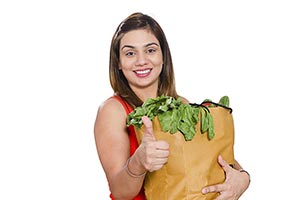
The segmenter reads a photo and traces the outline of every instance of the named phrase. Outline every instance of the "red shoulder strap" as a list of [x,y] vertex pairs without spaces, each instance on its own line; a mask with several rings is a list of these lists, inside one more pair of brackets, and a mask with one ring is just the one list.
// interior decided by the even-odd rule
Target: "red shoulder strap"
[[133,111],[133,108],[124,100],[118,95],[114,95],[116,96],[111,97],[117,99],[123,106],[126,111],[127,115]]

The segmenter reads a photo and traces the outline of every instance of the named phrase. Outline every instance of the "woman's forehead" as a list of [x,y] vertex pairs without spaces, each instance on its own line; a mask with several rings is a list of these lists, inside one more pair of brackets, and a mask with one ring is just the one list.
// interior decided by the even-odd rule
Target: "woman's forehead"
[[136,46],[143,46],[150,43],[155,43],[159,44],[158,40],[152,32],[146,29],[139,29],[137,30],[133,30],[126,33],[125,33],[120,42],[120,48],[125,45]]

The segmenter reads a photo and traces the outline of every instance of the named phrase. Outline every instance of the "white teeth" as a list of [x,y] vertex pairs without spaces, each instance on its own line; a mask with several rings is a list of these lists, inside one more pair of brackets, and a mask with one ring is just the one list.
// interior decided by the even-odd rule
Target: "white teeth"
[[138,74],[145,74],[150,72],[150,69],[145,69],[147,70],[137,71],[135,72]]

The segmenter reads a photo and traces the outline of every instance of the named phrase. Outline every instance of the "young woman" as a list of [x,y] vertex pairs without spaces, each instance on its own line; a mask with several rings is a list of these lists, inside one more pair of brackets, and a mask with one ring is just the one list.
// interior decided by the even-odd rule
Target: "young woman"
[[[149,98],[155,98],[163,94],[177,98],[179,97],[176,91],[172,60],[167,40],[163,31],[158,23],[150,16],[140,13],[133,13],[120,23],[112,39],[110,53],[110,63],[109,67],[110,81],[112,87],[114,91],[114,95],[106,100],[99,108],[95,124],[95,137],[98,154],[109,184],[112,199],[133,200],[139,200],[146,199],[143,190],[143,184],[146,173],[158,170],[164,166],[168,159],[169,151],[169,146],[168,142],[156,140],[153,134],[152,123],[147,117],[143,117],[143,121],[146,128],[142,142],[138,145],[133,127],[126,127],[126,121],[127,115],[136,107],[140,105]],[[226,174],[226,179],[224,183],[203,188],[202,193],[216,192],[220,193],[217,200],[238,199],[249,186],[250,178],[248,174],[241,170],[241,166],[236,162],[233,169],[220,157],[218,161],[223,168]],[[186,103],[189,102],[183,98]]]

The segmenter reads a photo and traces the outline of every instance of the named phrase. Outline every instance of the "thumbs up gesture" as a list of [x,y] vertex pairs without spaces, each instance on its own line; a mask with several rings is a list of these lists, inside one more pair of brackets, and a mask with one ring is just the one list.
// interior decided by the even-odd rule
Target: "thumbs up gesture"
[[141,145],[139,146],[141,153],[140,159],[142,164],[146,170],[151,171],[149,172],[155,171],[163,167],[163,165],[167,162],[169,154],[169,145],[166,141],[160,140],[156,140],[156,139],[153,132],[152,123],[150,119],[148,117],[144,116],[142,119],[145,128],[144,130],[144,134]]

